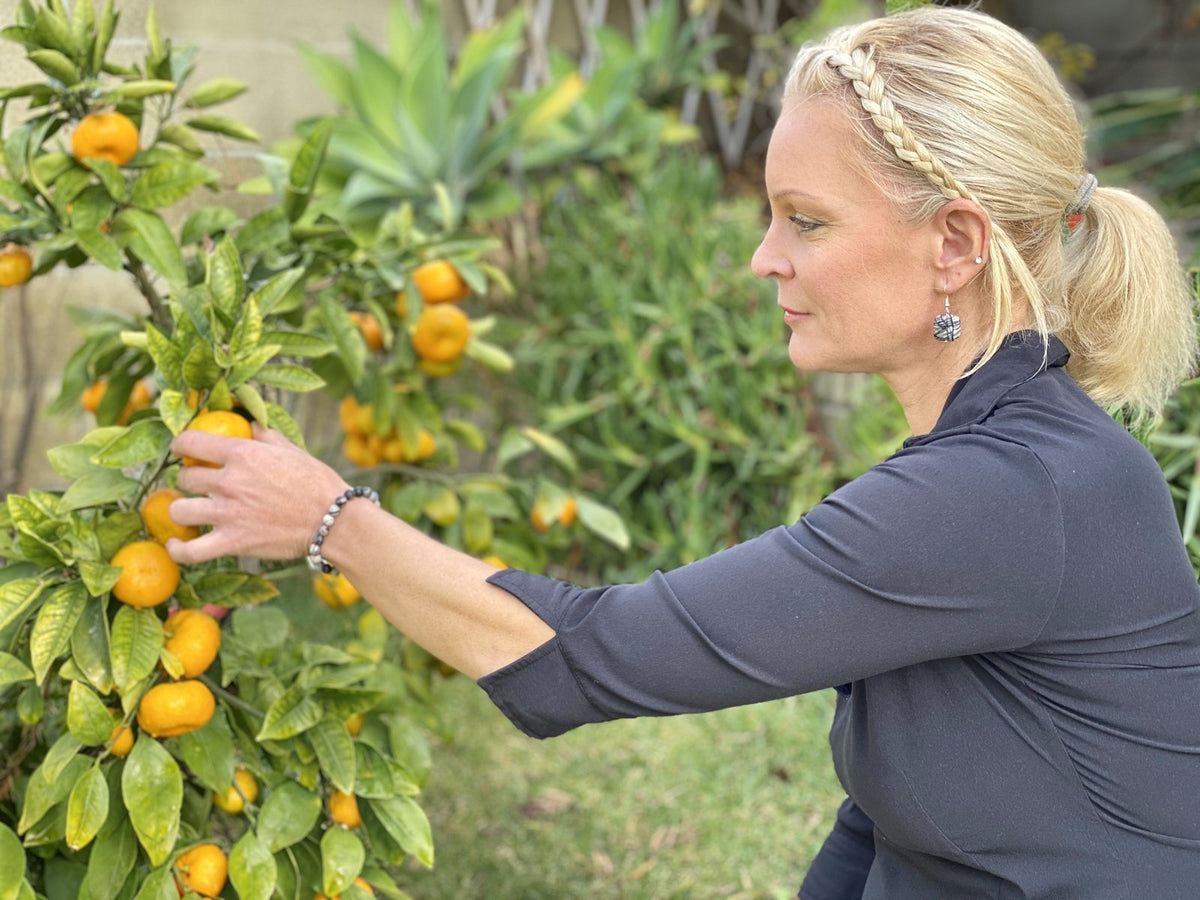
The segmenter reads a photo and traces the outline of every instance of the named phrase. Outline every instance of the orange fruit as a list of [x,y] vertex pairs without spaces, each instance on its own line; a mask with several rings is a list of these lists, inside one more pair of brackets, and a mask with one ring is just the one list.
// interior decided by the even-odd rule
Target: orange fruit
[[32,257],[26,248],[18,244],[10,242],[0,250],[0,287],[9,287],[23,284],[31,277],[33,269]]
[[[218,410],[200,412],[187,427],[187,430],[198,430],[222,436],[247,439],[252,437],[251,425],[245,418],[235,412]],[[183,466],[196,465],[210,467],[219,467],[218,465],[188,457],[182,457]]]
[[363,823],[358,807],[356,795],[352,793],[345,793],[335,789],[329,796],[329,808],[330,816],[334,822],[347,828],[354,829],[359,827]]
[[158,542],[164,544],[171,536],[185,541],[190,540],[200,535],[200,529],[193,526],[180,525],[171,518],[169,510],[172,502],[185,496],[181,491],[171,488],[162,488],[151,493],[142,504],[141,515],[146,531]]
[[209,688],[200,681],[191,680],[157,684],[144,694],[138,706],[137,721],[142,730],[155,737],[173,737],[193,731],[208,723],[215,711],[215,700]]
[[360,434],[349,434],[343,443],[343,454],[351,463],[361,468],[372,468],[380,462],[381,457],[374,454],[369,445],[368,440]]
[[382,455],[385,460],[392,463],[410,463],[421,462],[430,458],[436,450],[436,442],[432,432],[427,429],[421,428],[418,433],[415,447],[407,443],[399,431],[394,431],[383,444]]
[[124,408],[117,420],[117,424],[123,425],[127,423],[131,415],[135,412],[149,407],[153,400],[153,396],[148,386],[143,381],[138,381],[132,386],[130,395]]
[[[565,527],[570,527],[575,521],[577,514],[577,505],[574,499],[568,495],[559,513],[557,521]],[[546,532],[551,525],[545,521],[539,508],[535,506],[531,513],[531,523],[538,532]]]
[[132,749],[134,742],[134,737],[131,727],[120,725],[121,713],[117,710],[109,710],[114,719],[119,720],[114,724],[107,748],[112,755],[119,757],[126,757]]
[[425,304],[435,304],[460,301],[470,295],[472,291],[452,263],[446,260],[433,260],[417,267],[411,274],[411,280],[420,292]]
[[351,736],[356,737],[360,734],[365,723],[365,715],[362,713],[354,713],[344,720],[345,725]]
[[313,589],[320,600],[331,608],[337,609],[350,607],[360,600],[361,596],[343,573],[323,573],[316,576],[313,581]]
[[120,548],[110,561],[111,565],[124,569],[112,589],[112,594],[120,601],[134,607],[143,608],[153,607],[165,601],[175,592],[181,578],[179,567],[169,555],[163,546],[155,541],[134,541]]
[[225,854],[216,844],[206,843],[195,846],[179,855],[174,862],[177,886],[181,897],[185,892],[185,888],[208,898],[216,898],[225,886],[228,874],[228,862]]
[[461,357],[445,362],[438,362],[423,358],[418,360],[418,367],[427,375],[431,377],[443,377],[454,374],[461,368],[462,362],[462,358]]
[[213,801],[216,806],[226,812],[235,815],[243,811],[247,803],[252,803],[258,798],[258,786],[253,774],[242,767],[235,770],[233,782],[224,793],[214,793]]
[[165,648],[171,652],[181,664],[184,678],[194,678],[206,671],[215,659],[220,646],[221,634],[219,622],[213,617],[197,609],[181,609],[166,620],[163,626],[166,635]]
[[101,379],[94,382],[90,385],[81,393],[80,402],[83,409],[87,412],[94,414],[98,408],[107,390],[107,382]]
[[373,351],[383,350],[384,340],[382,329],[378,320],[372,313],[359,310],[353,310],[349,312],[349,316],[362,335],[369,349]]
[[92,158],[105,159],[121,167],[131,160],[138,150],[139,136],[137,126],[127,117],[118,111],[100,111],[88,114],[77,124],[71,138],[72,151],[77,161]]
[[203,396],[203,392],[197,389],[189,389],[186,396],[186,405],[191,409],[197,409]]
[[447,363],[458,359],[464,351],[470,338],[471,329],[470,320],[458,307],[448,304],[426,306],[419,317],[411,338],[415,352],[423,359],[441,363]]
[[358,414],[360,406],[353,394],[347,394],[342,400],[338,408],[338,415],[339,423],[346,434],[358,433]]
[[398,319],[403,320],[407,318],[407,298],[404,290],[396,291],[394,306],[395,313]]

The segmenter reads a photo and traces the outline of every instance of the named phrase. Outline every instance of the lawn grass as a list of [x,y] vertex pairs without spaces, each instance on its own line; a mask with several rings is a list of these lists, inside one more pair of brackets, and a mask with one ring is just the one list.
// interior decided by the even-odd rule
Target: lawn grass
[[416,900],[611,898],[623,900],[793,898],[809,861],[826,833],[841,796],[829,758],[827,732],[833,706],[832,691],[702,715],[590,725],[550,741],[532,741],[513,728],[470,680],[457,676],[438,686],[439,703],[454,739],[434,742],[432,775],[421,801],[432,821],[437,861],[432,872],[413,865],[403,872],[402,886]]

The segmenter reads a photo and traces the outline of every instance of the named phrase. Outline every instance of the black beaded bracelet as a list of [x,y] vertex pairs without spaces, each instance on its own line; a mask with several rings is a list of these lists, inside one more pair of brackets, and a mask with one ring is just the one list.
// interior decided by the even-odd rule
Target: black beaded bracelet
[[357,486],[347,490],[332,503],[323,517],[320,525],[309,546],[307,560],[310,569],[327,574],[332,573],[335,569],[321,554],[322,545],[341,509],[350,501],[357,498],[367,498],[376,505],[380,505],[379,494],[373,489],[366,486]]

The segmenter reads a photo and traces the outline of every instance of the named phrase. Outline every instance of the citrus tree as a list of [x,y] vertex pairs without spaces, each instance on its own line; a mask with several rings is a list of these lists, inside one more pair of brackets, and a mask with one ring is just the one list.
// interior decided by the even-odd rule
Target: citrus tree
[[[22,45],[47,78],[0,92],[3,105],[23,104],[18,124],[4,127],[0,274],[16,282],[61,266],[101,265],[125,273],[147,303],[141,316],[96,309],[71,310],[83,339],[65,369],[57,411],[90,410],[98,427],[48,454],[65,487],[6,496],[0,519],[0,898],[167,899],[183,895],[304,898],[381,892],[401,897],[387,870],[408,857],[432,865],[432,834],[417,799],[430,762],[421,726],[437,721],[428,690],[437,662],[400,641],[373,611],[358,617],[344,646],[311,640],[274,601],[289,568],[254,567],[228,559],[180,570],[162,548],[168,536],[192,537],[168,516],[178,469],[198,462],[169,455],[171,437],[190,427],[247,439],[252,419],[306,444],[291,403],[298,393],[323,390],[342,401],[340,413],[352,478],[380,480],[388,508],[474,553],[537,561],[541,528],[570,526],[570,504],[504,472],[505,463],[537,445],[569,469],[567,448],[527,428],[519,446],[493,448],[470,415],[480,405],[451,386],[463,358],[507,370],[508,354],[484,340],[491,323],[462,307],[502,275],[482,262],[490,241],[446,228],[416,227],[411,206],[400,206],[366,225],[347,222],[317,187],[331,132],[325,123],[310,129],[292,157],[266,173],[275,195],[263,210],[247,219],[219,204],[199,206],[178,225],[175,203],[220,179],[203,161],[202,131],[253,141],[251,129],[208,110],[244,89],[229,78],[189,87],[195,51],[163,39],[151,10],[146,23],[148,54],[139,65],[116,66],[106,53],[118,20],[112,4],[22,1],[3,36]],[[316,593],[332,607],[355,604],[354,586],[335,578],[316,582]],[[620,521],[594,503],[591,525],[620,541]],[[480,474],[459,472],[460,452],[488,465]]]

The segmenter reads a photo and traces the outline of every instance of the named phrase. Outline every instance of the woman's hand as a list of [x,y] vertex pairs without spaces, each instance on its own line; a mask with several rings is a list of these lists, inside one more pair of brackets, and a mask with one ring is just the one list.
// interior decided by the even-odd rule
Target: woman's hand
[[199,431],[184,431],[172,441],[172,452],[212,463],[219,467],[195,465],[183,467],[176,482],[181,490],[198,496],[174,500],[168,514],[181,525],[210,526],[209,532],[189,541],[171,539],[165,547],[178,563],[192,564],[227,555],[244,555],[267,559],[290,559],[304,556],[329,504],[349,487],[339,474],[276,432],[254,424],[252,440],[223,437]]

